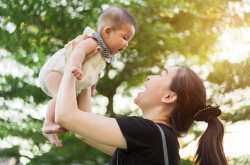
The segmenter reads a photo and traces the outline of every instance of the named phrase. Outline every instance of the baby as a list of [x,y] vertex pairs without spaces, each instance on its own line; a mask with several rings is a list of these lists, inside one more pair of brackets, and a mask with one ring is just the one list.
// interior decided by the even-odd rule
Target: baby
[[[53,98],[49,103],[47,112],[42,130],[44,135],[51,143],[57,147],[61,147],[62,145],[57,138],[56,133],[63,134],[69,131],[55,123],[55,111],[56,99],[61,80],[63,75],[65,60],[70,60],[71,73],[77,78],[76,85],[76,94],[78,95],[81,91],[83,89],[91,87],[91,94],[92,96],[97,94],[95,87],[100,77],[100,73],[106,66],[106,64],[111,64],[114,60],[114,55],[121,52],[126,49],[130,40],[134,35],[137,24],[133,16],[123,8],[117,7],[110,7],[101,14],[98,20],[98,32],[96,32],[92,29],[88,27],[85,29],[83,34],[87,34],[88,38],[85,40],[81,40],[77,37],[73,43],[72,41],[65,45],[65,47],[54,54],[44,65],[39,74],[39,79],[42,89],[45,93]],[[86,61],[85,57],[95,51],[97,48],[98,53]]]

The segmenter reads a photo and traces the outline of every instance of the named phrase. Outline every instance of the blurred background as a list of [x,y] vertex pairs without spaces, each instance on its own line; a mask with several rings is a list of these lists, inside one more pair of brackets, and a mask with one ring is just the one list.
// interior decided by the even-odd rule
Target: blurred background
[[[44,63],[57,51],[63,47],[66,43],[82,33],[85,27],[89,26],[96,30],[98,17],[102,11],[110,6],[122,6],[135,16],[139,25],[139,28],[126,51],[117,55],[114,64],[106,67],[98,84],[97,89],[99,93],[93,100],[93,113],[113,117],[132,115],[143,115],[133,101],[138,92],[144,90],[143,84],[146,80],[147,75],[158,74],[165,68],[174,66],[185,65],[193,69],[204,81],[207,91],[207,103],[213,105],[220,105],[223,113],[220,117],[225,126],[224,149],[230,165],[250,165],[250,87],[250,27],[250,0],[102,0],[0,0],[0,165],[107,165],[110,157],[91,147],[76,138],[74,134],[70,133],[58,137],[64,146],[60,148],[53,147],[43,136],[41,130],[49,98],[40,88],[38,77],[39,72]],[[183,165],[191,165],[193,155],[195,154],[197,142],[201,134],[206,128],[207,124],[196,122],[187,137],[179,139],[181,146],[180,153]]]

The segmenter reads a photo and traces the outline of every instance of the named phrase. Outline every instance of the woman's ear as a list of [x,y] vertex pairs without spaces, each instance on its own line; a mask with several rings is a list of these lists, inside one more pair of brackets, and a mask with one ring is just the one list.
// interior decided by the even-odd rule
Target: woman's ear
[[112,31],[112,28],[110,26],[106,26],[103,30],[103,33],[106,38],[109,39]]
[[164,96],[161,101],[164,103],[171,104],[171,103],[175,103],[177,101],[177,97],[176,93],[172,93],[168,94],[164,95]]

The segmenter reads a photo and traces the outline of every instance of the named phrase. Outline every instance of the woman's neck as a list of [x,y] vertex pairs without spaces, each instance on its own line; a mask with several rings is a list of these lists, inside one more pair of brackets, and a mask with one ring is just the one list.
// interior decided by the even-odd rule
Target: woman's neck
[[173,127],[170,125],[172,125],[170,116],[171,110],[164,106],[165,107],[160,106],[158,107],[154,107],[153,110],[151,108],[149,109],[142,108],[143,116],[143,118],[148,119],[152,121],[157,123],[161,123],[168,126],[169,127]]
[[152,121],[156,123],[160,123],[166,125],[171,128],[172,128],[171,124],[171,120],[169,119],[164,119],[166,120],[160,119],[153,119]]
[[157,113],[154,113],[154,115],[148,115],[150,114],[144,115],[143,114],[143,118],[146,119],[150,120],[156,123],[161,123],[168,126],[168,127],[172,127],[171,124],[171,119],[165,114],[166,115],[161,114],[163,115],[157,115]]

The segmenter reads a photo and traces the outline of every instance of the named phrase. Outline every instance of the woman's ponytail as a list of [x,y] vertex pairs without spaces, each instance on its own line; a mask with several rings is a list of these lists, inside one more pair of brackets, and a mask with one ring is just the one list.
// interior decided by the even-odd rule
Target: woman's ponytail
[[198,143],[198,148],[195,155],[195,163],[193,164],[204,165],[228,165],[228,163],[224,153],[223,144],[224,131],[224,127],[220,120],[216,117],[214,118],[210,118],[208,122],[208,126],[206,130],[202,135]]

